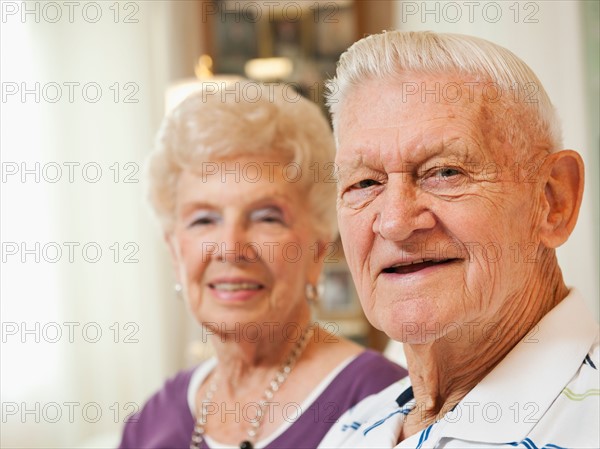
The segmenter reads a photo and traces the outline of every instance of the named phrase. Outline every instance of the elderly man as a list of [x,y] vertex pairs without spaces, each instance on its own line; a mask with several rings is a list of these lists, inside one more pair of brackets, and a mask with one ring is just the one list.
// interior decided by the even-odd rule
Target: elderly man
[[599,328],[576,290],[565,287],[554,249],[566,241],[575,226],[583,192],[583,164],[580,156],[572,150],[561,150],[560,129],[553,106],[532,70],[512,53],[490,42],[467,36],[429,33],[387,32],[358,41],[341,57],[336,77],[331,83],[329,100],[338,147],[336,161],[339,169],[338,220],[347,258],[364,310],[371,323],[395,340],[403,342],[411,376],[364,400],[340,419],[323,441],[320,447],[483,448],[522,447],[526,448],[599,447]]

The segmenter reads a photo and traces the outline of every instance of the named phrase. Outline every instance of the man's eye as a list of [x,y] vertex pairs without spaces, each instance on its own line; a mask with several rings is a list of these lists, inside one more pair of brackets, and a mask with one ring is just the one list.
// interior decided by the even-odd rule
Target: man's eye
[[350,189],[365,189],[374,185],[376,185],[380,184],[379,182],[372,179],[366,179],[358,182],[350,186]]
[[422,175],[419,183],[422,188],[427,191],[436,192],[440,194],[444,194],[453,195],[458,194],[469,185],[470,177],[465,171],[460,168],[447,166],[441,166],[433,167]]
[[442,177],[443,178],[448,178],[459,175],[462,173],[457,169],[449,167],[441,168],[438,172],[438,176]]
[[341,198],[343,206],[353,209],[359,209],[368,205],[378,196],[384,187],[385,181],[379,181],[369,178],[365,178],[349,186],[342,192]]
[[463,180],[464,173],[461,169],[453,167],[438,167],[430,170],[426,175],[424,179],[435,182],[445,182],[455,183]]

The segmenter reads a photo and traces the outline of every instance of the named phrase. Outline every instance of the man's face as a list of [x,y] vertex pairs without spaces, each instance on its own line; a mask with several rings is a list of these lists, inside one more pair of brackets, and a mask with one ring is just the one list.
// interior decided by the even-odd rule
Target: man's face
[[[543,156],[527,149],[516,151],[496,133],[503,114],[476,89],[473,96],[464,88],[459,101],[450,103],[441,95],[408,95],[402,80],[369,80],[350,92],[339,113],[337,130],[339,141],[336,162],[339,169],[338,217],[345,252],[365,312],[371,323],[394,339],[411,343],[426,343],[467,329],[481,330],[504,314],[517,314],[519,295],[537,281],[534,271],[542,247],[536,233],[542,210],[543,190],[536,174]],[[453,77],[406,74],[404,80],[428,89],[451,82],[464,86],[464,81]]]

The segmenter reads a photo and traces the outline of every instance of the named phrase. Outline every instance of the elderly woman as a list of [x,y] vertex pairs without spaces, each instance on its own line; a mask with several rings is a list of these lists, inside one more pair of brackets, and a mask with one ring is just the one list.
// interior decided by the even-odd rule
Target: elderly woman
[[121,448],[203,448],[212,447],[269,448],[314,448],[341,414],[363,398],[382,389],[404,375],[404,370],[378,355],[311,323],[311,303],[317,300],[317,286],[327,243],[335,235],[335,184],[330,181],[334,145],[329,126],[317,106],[295,94],[291,89],[242,81],[218,90],[215,82],[183,101],[164,121],[150,162],[151,201],[162,224],[175,269],[176,289],[183,295],[192,315],[209,333],[217,356],[191,370],[178,374],[150,399],[141,412],[126,425]]
[[373,325],[404,345],[410,376],[355,406],[330,432],[320,447],[434,448],[534,448],[599,447],[599,328],[577,290],[566,288],[554,250],[566,241],[575,225],[583,192],[583,162],[575,151],[563,150],[556,113],[540,82],[528,66],[509,51],[484,40],[466,36],[428,33],[387,32],[358,41],[341,57],[330,102],[338,148],[335,162],[339,165],[338,220],[348,263],[366,314]]

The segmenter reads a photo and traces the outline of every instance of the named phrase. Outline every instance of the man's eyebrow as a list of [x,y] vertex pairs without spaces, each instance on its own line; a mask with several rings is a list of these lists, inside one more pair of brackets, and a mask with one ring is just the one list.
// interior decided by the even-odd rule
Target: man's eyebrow
[[365,166],[366,165],[363,157],[363,153],[357,150],[354,150],[352,156],[345,157],[340,160],[336,160],[335,165],[336,170],[338,179],[351,173],[357,169]]
[[426,165],[430,162],[438,158],[461,163],[466,163],[481,162],[485,156],[481,144],[475,139],[465,138],[462,136],[457,136],[446,140],[427,145],[420,151],[418,157],[407,157],[405,160],[407,165],[414,166]]
[[[403,170],[411,171],[420,166],[425,166],[435,158],[450,158],[458,163],[481,162],[482,152],[481,144],[474,139],[467,139],[463,136],[457,136],[426,144],[421,142],[415,146],[415,151],[411,152],[404,150],[405,154],[402,163]],[[358,144],[348,146],[343,150],[348,154],[336,161],[337,177],[338,181],[349,177],[360,168],[365,168],[375,170],[382,169],[381,154],[381,148],[377,149]],[[403,151],[397,147],[393,150],[399,152]]]
[[[462,159],[469,159],[473,154],[475,150],[479,150],[480,146],[472,142],[468,142],[464,139],[460,137],[456,137],[444,142],[438,142],[428,145],[422,145],[418,152],[418,163],[425,161],[438,156],[445,156],[449,153],[457,156]],[[338,161],[337,165],[339,169],[350,170],[356,169],[366,165],[368,166],[373,165],[366,162],[364,157],[365,153],[371,153],[375,150],[367,150],[357,147],[347,151],[352,151],[352,154],[343,158]],[[413,157],[414,153],[408,153],[404,159],[408,162],[417,159],[416,157]]]
[[427,160],[439,156],[444,156],[451,155],[460,157],[461,159],[468,158],[472,151],[470,144],[462,138],[456,137],[444,142],[439,142],[426,148],[424,152],[425,153],[424,160]]
[[486,157],[484,150],[482,147],[482,143],[474,139],[454,138],[444,144],[442,154],[447,151],[451,151],[451,155],[463,162],[479,162]]

